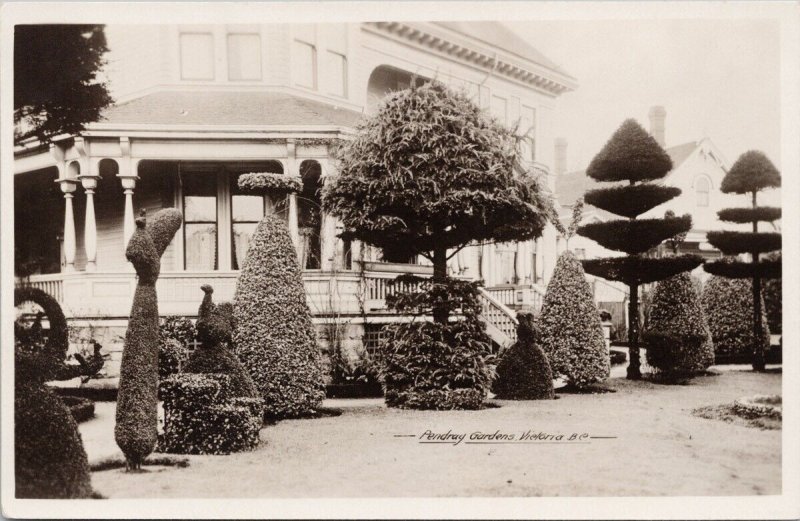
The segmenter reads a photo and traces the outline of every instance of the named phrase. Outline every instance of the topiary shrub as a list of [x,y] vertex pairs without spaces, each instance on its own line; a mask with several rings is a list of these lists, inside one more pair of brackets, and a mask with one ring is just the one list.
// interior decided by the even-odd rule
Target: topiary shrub
[[263,400],[256,398],[236,397],[232,395],[231,376],[219,374],[179,374],[162,381],[160,385],[160,395],[164,402],[165,417],[164,432],[159,441],[159,450],[163,452],[187,454],[228,454],[252,449],[258,444],[263,412]]
[[572,252],[566,251],[559,257],[551,279],[547,287],[538,324],[542,349],[547,356],[554,375],[563,375],[571,386],[581,388],[606,379],[610,373],[609,355],[606,348],[598,310],[594,303],[593,296],[580,262]]
[[72,416],[78,424],[84,422],[94,417],[95,411],[95,407],[94,403],[91,399],[75,396],[66,395],[61,397],[62,400],[69,409]]
[[285,224],[277,216],[267,215],[259,224],[251,239],[247,255],[238,280],[233,304],[235,326],[233,339],[235,352],[252,377],[260,395],[264,400],[267,415],[277,417],[295,417],[313,413],[320,405],[324,397],[323,371],[320,352],[306,299],[306,294],[295,250]]
[[160,337],[158,366],[159,378],[163,379],[180,372],[187,361],[190,353],[190,346],[196,339],[196,331],[195,326],[190,319],[180,316],[165,316],[159,328]]
[[714,350],[710,334],[700,302],[700,297],[689,274],[682,273],[658,283],[653,293],[648,322],[643,337],[647,346],[646,357],[647,363],[668,378],[686,377],[703,371],[714,363]]
[[[782,278],[771,278],[765,280],[763,286],[763,295],[767,320],[771,334],[782,334]],[[781,262],[782,256],[780,252],[774,252],[765,256],[765,260]]]
[[447,279],[444,284],[410,276],[402,276],[395,280],[410,286],[419,284],[419,292],[392,295],[386,302],[390,307],[402,313],[429,315],[433,302],[442,302],[447,295],[448,313],[458,311],[463,318],[445,324],[417,321],[387,326],[385,342],[382,348],[384,366],[382,371],[385,401],[388,407],[423,409],[477,409],[481,407],[489,389],[494,374],[486,362],[491,359],[490,342],[483,323],[478,317],[481,309],[477,299],[477,284]]
[[765,350],[769,348],[769,328],[766,322],[766,316],[762,311],[762,337],[760,342],[753,342],[752,317],[753,313],[752,282],[747,279],[735,279],[716,276],[711,276],[704,286],[701,298],[701,304],[706,317],[714,346],[716,363],[746,363],[752,361],[752,348],[755,343]]
[[498,364],[496,370],[497,374],[492,386],[492,390],[499,399],[523,400],[554,399],[553,375],[547,357],[537,342],[533,313],[518,313],[517,341],[505,351]]
[[212,300],[213,288],[209,285],[203,285],[202,289],[205,295],[198,312],[197,331],[201,346],[192,353],[184,369],[185,373],[215,373],[226,374],[231,377],[229,396],[257,398],[259,394],[251,377],[236,355],[227,348],[231,340],[233,325],[232,305],[225,303],[215,305]]
[[116,414],[115,440],[125,456],[129,470],[139,470],[143,461],[153,450],[157,442],[157,403],[158,381],[159,318],[155,284],[160,272],[160,259],[182,222],[182,213],[174,208],[158,211],[147,224],[144,209],[136,220],[136,229],[128,242],[126,257],[134,266],[138,279],[125,341],[121,365]]

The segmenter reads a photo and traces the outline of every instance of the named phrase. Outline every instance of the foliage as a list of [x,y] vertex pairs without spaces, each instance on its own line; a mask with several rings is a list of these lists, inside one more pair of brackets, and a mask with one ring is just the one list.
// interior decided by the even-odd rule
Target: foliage
[[174,339],[182,345],[188,348],[197,338],[197,334],[195,325],[189,318],[181,316],[165,316],[160,326],[160,335],[162,339]]
[[595,305],[590,287],[586,281],[580,261],[568,250],[559,257],[546,291],[538,324],[542,348],[548,358],[553,374],[565,376],[570,384],[576,387],[583,387],[608,378],[610,369],[599,313]]
[[267,414],[278,417],[293,417],[315,412],[324,397],[323,374],[320,351],[318,347],[295,250],[285,225],[279,218],[268,214],[259,224],[251,239],[249,249],[238,280],[233,305],[235,326],[233,338],[235,352],[250,374],[265,404]]
[[[685,241],[688,234],[688,230],[684,230],[665,240],[664,243],[671,251],[672,255],[677,255],[681,244]],[[663,216],[668,219],[674,218],[675,214],[672,210],[667,210]]]
[[687,273],[682,273],[658,283],[653,293],[648,322],[643,337],[647,346],[646,358],[649,365],[659,370],[666,377],[679,377],[688,376],[703,371],[714,363],[714,350],[710,334],[700,302],[700,295],[696,292],[691,276]]
[[[386,326],[386,340],[382,347],[383,363],[384,396],[388,407],[436,409],[479,408],[489,389],[493,374],[487,362],[491,360],[490,340],[485,331],[485,326],[478,316],[480,312],[477,283],[446,278],[442,281],[419,280],[419,290],[386,301],[390,308],[405,314],[426,315],[445,298],[452,311],[459,310],[460,319],[446,324],[416,321]],[[396,280],[414,280],[401,276]]]
[[[651,136],[634,119],[627,119],[612,136],[601,151],[594,157],[585,174],[597,181],[605,182],[620,181],[640,182],[663,178],[672,168],[672,162],[669,156],[659,145],[655,139]],[[613,213],[620,215],[616,210],[605,208]],[[623,199],[620,204],[624,205],[628,202]]]
[[258,193],[277,192],[302,192],[303,184],[300,176],[274,173],[248,173],[240,176],[238,180],[238,184],[240,189],[246,192]]
[[185,373],[206,373],[225,374],[230,376],[229,395],[235,397],[243,397],[256,398],[259,394],[251,377],[247,370],[233,352],[229,350],[233,328],[233,309],[229,303],[214,304],[212,300],[213,288],[209,285],[205,285],[201,288],[205,294],[198,311],[197,332],[202,345],[191,354],[185,369]]
[[651,184],[640,184],[638,185],[625,185],[589,190],[584,196],[586,203],[615,214],[630,218],[634,218],[651,209],[678,196],[681,192],[680,188]]
[[158,373],[159,379],[163,379],[175,374],[180,373],[184,365],[189,358],[189,351],[183,344],[172,338],[165,338],[162,336],[159,341],[158,362]]
[[578,230],[579,234],[595,241],[606,248],[631,254],[638,254],[646,252],[662,243],[664,240],[691,229],[691,216],[687,214],[680,217],[670,217],[647,219],[623,220],[617,220],[602,222],[595,222],[580,226]]
[[496,371],[497,375],[492,385],[492,390],[498,398],[520,400],[554,399],[553,376],[547,357],[537,342],[533,313],[518,313],[517,341],[505,351],[498,363]]
[[759,151],[749,151],[742,154],[735,162],[722,181],[720,189],[723,193],[729,193],[744,194],[782,186],[780,174],[766,155]]
[[[778,278],[772,278],[764,282],[763,293],[765,306],[765,310],[770,331],[774,334],[782,334],[782,279]],[[780,252],[775,252],[767,256],[768,258],[766,262],[781,264],[782,256]]]
[[76,423],[82,423],[94,417],[95,409],[94,403],[91,399],[75,396],[61,396],[62,400],[69,409],[72,416]]
[[777,250],[781,248],[782,242],[780,233],[772,232],[749,232],[727,231],[709,231],[707,234],[708,241],[721,251],[725,255],[734,255],[742,253],[758,252],[761,253]]
[[262,424],[263,402],[260,398],[236,396],[231,386],[231,376],[219,374],[182,374],[173,376],[160,383],[160,394],[164,401],[165,417],[164,433],[159,442],[159,449],[164,452],[188,454],[227,454],[253,449],[258,444],[260,428]]
[[764,315],[762,312],[762,336],[760,342],[754,343],[752,323],[753,312],[752,283],[746,279],[735,279],[713,276],[705,283],[701,298],[701,302],[712,337],[717,362],[725,362],[749,360],[752,354],[754,344],[763,351],[769,348],[769,329]]
[[77,134],[84,130],[85,124],[99,120],[102,109],[113,103],[106,85],[97,75],[105,63],[104,55],[107,51],[103,25],[50,24],[45,25],[15,25],[14,30],[14,120],[15,126],[14,143],[18,144],[29,138],[35,138],[42,142],[47,142],[54,137],[63,134]]
[[155,284],[160,272],[160,258],[182,222],[182,213],[174,208],[158,211],[147,223],[144,209],[136,220],[136,228],[128,243],[126,257],[134,266],[138,279],[126,336],[121,365],[116,414],[115,439],[126,458],[130,470],[140,469],[142,461],[154,450],[157,439],[157,410],[159,323],[157,300]]
[[622,282],[628,284],[644,284],[658,281],[686,271],[690,271],[699,265],[703,263],[703,258],[695,255],[681,255],[665,258],[649,258],[636,256],[582,260],[584,272],[610,280]]
[[705,271],[714,275],[731,278],[746,279],[751,279],[756,275],[766,280],[765,282],[772,280],[779,280],[782,275],[782,262],[770,259],[761,261],[756,265],[752,263],[739,261],[735,262],[727,261],[716,261],[704,264]]
[[723,209],[717,212],[719,219],[723,221],[735,223],[770,222],[780,219],[782,214],[782,209],[778,207],[762,206],[757,207],[733,208]]

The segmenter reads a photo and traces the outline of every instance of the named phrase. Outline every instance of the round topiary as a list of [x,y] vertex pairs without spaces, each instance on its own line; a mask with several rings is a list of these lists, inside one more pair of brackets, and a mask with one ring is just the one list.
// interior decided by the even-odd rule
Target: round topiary
[[[748,279],[733,279],[716,276],[711,276],[704,286],[701,298],[701,304],[706,317],[714,346],[716,363],[747,363],[752,359],[753,339],[753,313],[752,282]],[[762,312],[762,337],[758,345],[760,349],[768,350],[770,335],[765,314]]]
[[646,358],[648,364],[667,377],[684,377],[703,371],[714,363],[714,350],[710,334],[700,302],[700,297],[696,291],[690,274],[682,273],[658,283],[653,293],[647,326],[643,337],[647,345]]
[[537,342],[533,313],[518,313],[517,341],[505,351],[496,368],[496,376],[491,389],[499,399],[523,400],[554,399],[553,375],[547,357]]
[[260,396],[250,375],[235,354],[228,349],[233,329],[233,323],[232,306],[226,303],[217,305],[212,302],[213,289],[209,284],[201,287],[205,294],[203,301],[199,309],[196,328],[201,345],[191,354],[187,363],[184,368],[184,373],[215,373],[226,374],[230,376],[230,395],[234,397],[249,397],[254,398]]
[[265,404],[266,414],[277,417],[294,417],[310,413],[317,409],[324,397],[324,388],[321,355],[306,298],[305,290],[295,250],[285,224],[277,216],[267,215],[259,224],[251,239],[247,255],[238,280],[234,300],[234,349],[242,363],[248,370]]
[[572,252],[567,251],[560,256],[546,291],[539,320],[539,329],[542,349],[546,353],[554,375],[563,375],[571,386],[580,388],[607,379],[610,372],[610,364],[598,311],[594,303],[593,296],[580,262]]

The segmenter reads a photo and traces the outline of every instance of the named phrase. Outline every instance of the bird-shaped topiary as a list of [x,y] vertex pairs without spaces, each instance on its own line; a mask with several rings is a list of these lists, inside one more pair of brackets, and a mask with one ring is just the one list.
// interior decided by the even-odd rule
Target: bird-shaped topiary
[[517,333],[517,341],[505,351],[496,368],[497,375],[493,383],[492,390],[498,399],[526,400],[554,399],[553,375],[547,357],[541,347],[537,345],[536,330],[533,314],[520,312],[516,315],[518,320]]
[[160,259],[183,221],[179,210],[170,208],[158,211],[148,222],[144,209],[136,220],[136,228],[127,245],[126,257],[134,266],[138,279],[125,341],[121,365],[116,415],[115,440],[125,456],[128,470],[139,470],[144,460],[155,448],[157,441],[158,350],[159,346],[159,317],[155,284],[160,273]]

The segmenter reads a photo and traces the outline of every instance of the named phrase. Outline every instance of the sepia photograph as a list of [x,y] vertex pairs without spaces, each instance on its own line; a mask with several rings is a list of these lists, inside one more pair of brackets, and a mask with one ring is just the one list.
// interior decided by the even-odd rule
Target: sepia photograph
[[800,167],[800,5],[796,2],[528,2],[5,3],[2,7],[2,228],[2,512],[9,518],[337,518],[631,518],[797,518],[797,469],[798,329],[790,311],[798,304],[798,171]]

